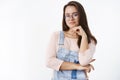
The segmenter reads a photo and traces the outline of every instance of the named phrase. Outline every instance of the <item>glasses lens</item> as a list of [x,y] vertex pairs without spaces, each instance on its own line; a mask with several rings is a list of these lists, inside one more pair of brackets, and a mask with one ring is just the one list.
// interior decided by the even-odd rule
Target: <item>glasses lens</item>
[[66,19],[74,18],[74,19],[78,17],[78,12],[75,12],[71,14],[70,13],[66,13],[65,16]]

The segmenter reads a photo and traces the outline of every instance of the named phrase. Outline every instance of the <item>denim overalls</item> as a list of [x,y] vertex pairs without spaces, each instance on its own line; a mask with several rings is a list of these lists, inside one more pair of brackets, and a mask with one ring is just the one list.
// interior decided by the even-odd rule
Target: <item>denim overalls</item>
[[[57,54],[57,58],[67,62],[75,62],[73,63],[79,64],[78,55],[78,53],[74,51],[68,50],[64,48],[61,47],[61,45],[64,45],[64,33],[65,32],[61,31],[60,32],[59,43],[58,41],[59,45],[59,48]],[[54,70],[53,80],[87,80],[85,74],[86,73],[82,70],[68,70],[58,71]]]

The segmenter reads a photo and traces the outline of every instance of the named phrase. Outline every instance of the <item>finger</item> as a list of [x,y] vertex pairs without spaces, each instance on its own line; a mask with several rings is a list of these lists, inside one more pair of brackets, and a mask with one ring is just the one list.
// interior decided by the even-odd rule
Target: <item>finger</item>
[[90,63],[95,61],[97,59],[92,59],[90,62]]
[[82,28],[82,26],[80,24],[78,27]]
[[86,71],[85,69],[85,75],[88,80],[88,78],[87,69]]
[[91,69],[89,69],[88,73],[92,72],[91,71]]
[[86,68],[88,69],[84,70],[89,73],[91,68],[90,66]]
[[93,69],[94,71],[94,69],[93,65],[90,64],[91,69]]
[[74,31],[78,30],[76,31],[80,30],[80,27],[73,27],[72,30]]

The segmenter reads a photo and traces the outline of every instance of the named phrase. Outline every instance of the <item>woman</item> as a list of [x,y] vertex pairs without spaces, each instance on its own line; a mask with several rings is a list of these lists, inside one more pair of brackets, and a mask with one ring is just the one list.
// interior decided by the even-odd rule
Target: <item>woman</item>
[[53,79],[51,80],[86,80],[88,79],[87,72],[90,72],[91,69],[93,69],[93,67],[90,63],[94,61],[95,59],[92,58],[94,54],[96,45],[97,44],[97,40],[95,38],[91,33],[89,29],[85,12],[83,6],[78,2],[74,1],[70,1],[69,3],[64,6],[63,13],[63,21],[62,25],[63,31],[58,31],[54,32],[51,38],[50,42],[48,46],[47,55],[47,67],[51,68],[54,70]]

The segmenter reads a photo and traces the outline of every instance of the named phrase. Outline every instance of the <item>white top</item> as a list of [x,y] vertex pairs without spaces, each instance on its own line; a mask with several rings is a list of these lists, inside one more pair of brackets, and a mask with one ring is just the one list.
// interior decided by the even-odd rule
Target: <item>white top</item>
[[[77,39],[66,37],[64,39],[64,43],[63,47],[66,49],[74,51],[77,51],[79,55],[79,60],[81,65],[84,66],[90,63],[90,62],[93,57],[95,50],[96,45],[95,45],[94,41],[91,41],[91,43],[89,43],[89,46],[87,50],[83,53],[79,53],[79,48],[77,44],[77,40],[79,39],[75,38]],[[57,31],[53,33],[51,37],[50,42],[49,42],[46,56],[47,60],[46,58],[46,66],[53,69],[58,71],[61,65],[64,61],[60,60],[61,59],[56,58],[56,54],[59,46],[58,44],[60,33],[60,31]]]

